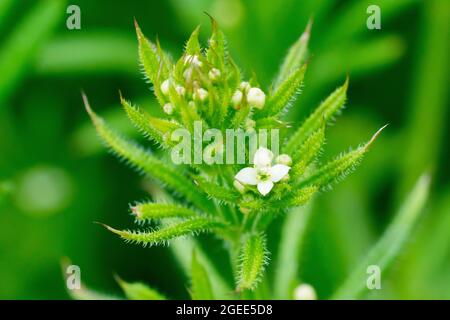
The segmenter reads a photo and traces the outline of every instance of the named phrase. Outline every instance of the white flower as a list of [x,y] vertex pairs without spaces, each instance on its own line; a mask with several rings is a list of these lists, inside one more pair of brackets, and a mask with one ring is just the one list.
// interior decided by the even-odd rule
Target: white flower
[[208,91],[202,88],[198,88],[200,89],[195,90],[193,97],[195,100],[204,101],[208,98]]
[[264,92],[260,89],[256,87],[252,87],[248,92],[247,96],[247,100],[250,106],[260,109],[264,108],[265,100],[265,96]]
[[171,115],[173,112],[174,108],[172,104],[171,103],[167,103],[163,106],[163,110],[166,114]]
[[271,166],[273,158],[273,153],[269,150],[261,146],[256,152],[254,156],[254,167],[247,167],[242,169],[236,174],[235,179],[244,184],[251,185],[256,185],[259,192],[264,196],[268,194],[272,190],[274,183],[279,182],[282,178],[286,176],[291,168],[288,166],[282,164],[278,164]]
[[317,296],[315,291],[313,287],[310,285],[305,283],[296,287],[294,291],[294,299],[297,300],[317,300]]
[[163,94],[167,96],[169,93],[170,81],[171,80],[167,79],[163,81],[160,87],[161,90]]
[[260,147],[255,153],[253,163],[257,168],[262,168],[270,166],[273,160],[273,154],[269,149],[262,147]]
[[278,156],[277,156],[275,160],[275,163],[279,164],[283,164],[289,166],[293,165],[292,164],[292,160],[290,156],[286,154],[282,154]]
[[236,90],[233,95],[231,99],[231,104],[232,102],[233,107],[236,107],[241,104],[243,96],[243,94],[240,90]]
[[221,75],[221,74],[220,70],[216,68],[212,68],[208,73],[208,75],[210,79],[210,80],[215,81],[219,79]]

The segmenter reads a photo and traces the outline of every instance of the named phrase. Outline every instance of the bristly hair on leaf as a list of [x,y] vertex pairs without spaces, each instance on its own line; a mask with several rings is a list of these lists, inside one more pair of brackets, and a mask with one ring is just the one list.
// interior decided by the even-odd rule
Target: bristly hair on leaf
[[[349,78],[331,93],[302,123],[288,122],[285,117],[288,108],[293,106],[301,91],[307,70],[308,48],[312,22],[308,22],[304,32],[290,48],[270,88],[262,88],[253,72],[247,79],[228,51],[225,35],[210,15],[211,35],[205,48],[199,38],[199,26],[192,32],[179,59],[175,61],[165,52],[158,41],[149,41],[135,20],[139,61],[144,76],[153,87],[153,93],[164,115],[158,116],[129,102],[120,94],[120,100],[125,114],[138,131],[151,141],[151,149],[121,136],[93,111],[84,92],[82,96],[85,106],[100,139],[115,155],[151,178],[151,182],[168,191],[163,197],[153,194],[150,200],[132,205],[131,210],[137,224],[144,225],[149,221],[153,230],[121,230],[102,224],[105,228],[126,241],[146,246],[163,245],[174,239],[209,232],[224,242],[229,253],[236,289],[230,296],[242,294],[255,298],[260,290],[254,291],[263,278],[269,255],[266,235],[274,218],[290,212],[293,208],[306,205],[318,193],[341,180],[355,168],[384,128],[377,131],[367,143],[345,153],[324,164],[320,163],[320,154],[325,143],[326,126],[341,112],[346,102]],[[193,241],[188,239],[189,246],[178,241],[174,242],[175,251],[191,279],[190,295],[194,299],[225,298],[213,289],[226,282],[216,275],[221,273]],[[272,153],[273,140],[267,145],[260,143],[256,149],[244,143],[243,150],[221,139],[208,142],[203,133],[210,129],[227,138],[229,129],[244,133],[244,141],[259,135],[258,131],[274,129],[282,131],[283,141],[279,141],[280,150]],[[164,295],[142,283],[128,283],[118,278],[119,283],[128,299],[164,299]],[[189,133],[188,155],[199,156],[203,160],[179,164],[169,160],[180,144],[173,134],[179,130]],[[227,152],[243,152],[245,163],[214,162],[215,156],[228,156]],[[196,123],[202,124],[201,132],[196,131]]]

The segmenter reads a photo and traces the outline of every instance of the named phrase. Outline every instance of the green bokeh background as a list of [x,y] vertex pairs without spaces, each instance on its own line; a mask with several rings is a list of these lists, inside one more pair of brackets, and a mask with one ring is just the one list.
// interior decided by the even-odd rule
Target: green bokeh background
[[[143,248],[126,244],[94,223],[99,220],[113,226],[132,227],[128,206],[132,201],[146,199],[152,183],[110,155],[99,143],[82,105],[80,91],[87,93],[94,108],[124,133],[145,143],[128,122],[118,103],[118,91],[152,112],[159,112],[152,94],[139,71],[133,17],[138,20],[145,34],[153,40],[157,35],[163,47],[176,57],[180,55],[183,43],[197,24],[202,24],[203,41],[209,33],[208,12],[216,18],[228,37],[229,49],[248,78],[254,70],[266,89],[289,46],[298,38],[310,17],[314,20],[310,49],[311,55],[303,93],[288,115],[297,124],[330,92],[350,76],[349,98],[346,110],[329,130],[324,158],[364,141],[383,124],[390,124],[357,171],[332,191],[317,197],[299,272],[302,281],[313,284],[320,298],[327,298],[381,234],[405,196],[422,173],[429,172],[433,178],[431,194],[425,212],[406,247],[383,280],[383,288],[368,298],[450,298],[450,256],[449,113],[449,58],[450,2],[446,0],[376,0],[372,1],[302,0],[263,1],[257,0],[72,1],[81,7],[81,30],[67,30],[66,25],[68,2],[55,0],[0,0],[0,299],[68,299],[60,266],[63,256],[80,266],[84,283],[100,291],[121,295],[112,275],[117,274],[129,281],[141,280],[151,284],[172,298],[187,298],[187,281],[167,248]],[[368,30],[366,7],[377,3],[381,8],[382,30]],[[206,237],[210,253],[221,255],[220,244]],[[279,230],[280,222],[273,226],[273,240]]]

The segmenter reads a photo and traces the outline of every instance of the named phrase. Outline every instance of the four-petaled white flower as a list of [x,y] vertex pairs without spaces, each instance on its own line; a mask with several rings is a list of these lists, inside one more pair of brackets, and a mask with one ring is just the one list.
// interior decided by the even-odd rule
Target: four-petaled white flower
[[242,169],[236,174],[235,179],[244,184],[249,185],[256,185],[259,192],[264,196],[268,194],[272,190],[274,183],[279,182],[282,178],[286,176],[291,168],[289,166],[282,164],[277,164],[272,167],[273,153],[266,148],[260,147],[256,152],[254,156],[254,167],[247,167]]

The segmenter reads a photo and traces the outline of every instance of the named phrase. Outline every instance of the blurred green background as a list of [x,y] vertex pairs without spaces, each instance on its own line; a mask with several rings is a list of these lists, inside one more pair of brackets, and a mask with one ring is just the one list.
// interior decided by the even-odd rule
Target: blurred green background
[[[248,78],[254,70],[266,89],[289,46],[299,37],[310,17],[314,20],[310,45],[310,61],[303,92],[288,116],[297,124],[332,90],[350,76],[349,100],[345,112],[329,130],[324,159],[366,139],[386,122],[390,124],[357,171],[332,191],[317,198],[300,265],[301,280],[314,285],[320,298],[328,298],[383,231],[416,179],[424,172],[430,172],[433,178],[431,194],[426,210],[406,248],[383,280],[383,288],[369,298],[450,298],[450,214],[448,97],[450,6],[449,0],[375,0],[371,1],[305,0],[262,1],[256,0],[70,1],[81,7],[81,30],[67,30],[66,25],[68,2],[55,0],[22,1],[0,0],[0,299],[68,299],[60,266],[63,256],[80,266],[83,282],[99,291],[121,294],[112,275],[117,274],[129,281],[143,280],[173,298],[187,298],[187,280],[166,247],[146,249],[127,244],[100,228],[94,221],[106,222],[113,226],[132,227],[128,206],[130,202],[147,198],[151,183],[113,157],[100,145],[81,103],[80,89],[87,93],[94,108],[127,135],[139,139],[118,104],[118,89],[128,98],[151,110],[157,109],[153,96],[139,71],[133,17],[138,20],[145,34],[154,40],[157,35],[166,50],[178,58],[184,41],[197,24],[202,24],[203,40],[209,32],[209,21],[204,10],[216,18],[228,37],[229,49]],[[382,30],[368,30],[366,7],[377,3],[381,8]],[[275,249],[281,222],[274,224],[271,246]],[[212,254],[221,252],[220,244],[213,242],[208,249]]]

